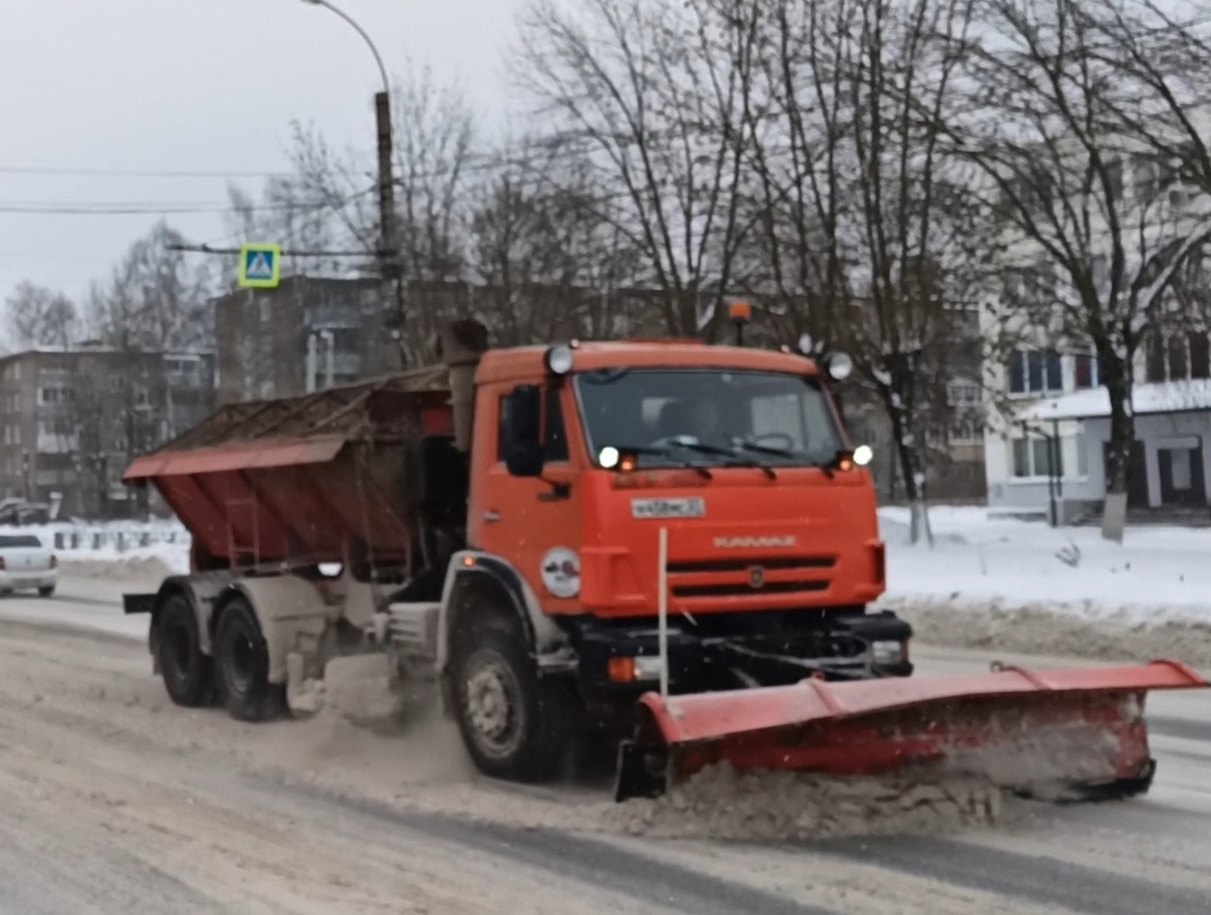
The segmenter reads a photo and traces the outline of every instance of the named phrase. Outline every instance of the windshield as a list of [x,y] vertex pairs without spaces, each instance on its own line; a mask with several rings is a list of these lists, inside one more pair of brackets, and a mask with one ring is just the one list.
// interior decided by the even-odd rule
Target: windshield
[[578,375],[577,386],[590,452],[598,462],[603,447],[636,452],[639,466],[700,465],[724,466],[742,461],[775,465],[826,464],[834,460],[843,444],[825,393],[812,379],[789,374],[743,371],[697,370],[628,370],[618,369]]

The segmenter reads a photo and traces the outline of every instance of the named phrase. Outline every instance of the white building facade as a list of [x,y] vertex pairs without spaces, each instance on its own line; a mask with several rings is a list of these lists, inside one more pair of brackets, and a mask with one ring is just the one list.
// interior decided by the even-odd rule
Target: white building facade
[[[1106,446],[1109,439],[1109,399],[1099,376],[1097,358],[1086,343],[1066,342],[1058,327],[1038,327],[1019,317],[1016,338],[1022,341],[998,364],[985,366],[991,404],[984,449],[989,508],[996,513],[1047,518],[1052,511],[1061,524],[1101,512],[1106,492]],[[1135,359],[1133,408],[1136,438],[1129,475],[1128,509],[1209,512],[1208,483],[1211,478],[1211,344],[1206,321],[1191,320],[1178,302],[1165,302],[1168,330],[1154,335]],[[1154,161],[1130,156],[1118,172],[1127,202],[1143,213],[1156,220],[1156,237],[1169,237],[1182,226],[1202,222],[1211,208],[1209,198],[1178,186],[1159,186]],[[1015,260],[1034,265],[1030,290],[1036,315],[1046,311],[1045,302],[1055,301],[1058,314],[1062,283],[1053,279],[1038,246],[1024,240],[1014,247]],[[991,302],[984,317],[986,335],[1003,330],[1006,299],[1023,291],[1017,288],[1000,291],[1001,301]],[[1105,269],[1106,259],[1097,256],[1093,264],[1094,278]]]

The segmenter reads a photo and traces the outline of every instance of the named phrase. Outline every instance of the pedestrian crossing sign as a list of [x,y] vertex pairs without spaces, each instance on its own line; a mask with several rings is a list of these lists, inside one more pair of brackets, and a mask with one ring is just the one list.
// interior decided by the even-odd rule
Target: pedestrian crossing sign
[[276,288],[280,282],[281,260],[281,247],[273,244],[246,244],[241,246],[238,279],[238,286],[246,288]]

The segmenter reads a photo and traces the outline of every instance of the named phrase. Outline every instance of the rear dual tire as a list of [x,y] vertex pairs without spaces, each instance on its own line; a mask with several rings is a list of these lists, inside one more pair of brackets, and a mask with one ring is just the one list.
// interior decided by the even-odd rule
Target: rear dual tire
[[213,657],[202,652],[197,616],[185,595],[173,595],[166,600],[157,620],[156,657],[166,690],[174,703],[188,708],[212,705],[217,698],[235,719],[252,722],[265,721],[281,716],[286,708],[284,687],[268,682],[268,651],[258,623],[250,605],[242,598],[231,599],[222,609],[212,646]]
[[159,669],[167,692],[174,703],[187,707],[197,707],[211,704],[214,697],[214,676],[212,659],[201,651],[197,617],[189,601],[182,595],[169,596],[156,619],[156,655]]
[[222,609],[216,630],[213,648],[218,694],[230,715],[238,720],[253,722],[267,721],[281,716],[286,708],[285,687],[268,681],[269,659],[267,646],[254,612],[246,600],[237,597],[230,600]]

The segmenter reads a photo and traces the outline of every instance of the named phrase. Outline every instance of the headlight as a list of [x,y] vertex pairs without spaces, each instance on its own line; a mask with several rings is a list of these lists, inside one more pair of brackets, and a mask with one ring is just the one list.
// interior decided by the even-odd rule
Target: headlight
[[905,659],[905,650],[904,643],[897,641],[876,641],[871,644],[872,659],[875,665],[884,666],[902,663]]
[[574,597],[579,593],[581,586],[581,570],[579,556],[573,549],[557,547],[548,551],[542,559],[541,576],[543,584],[547,591],[555,597],[566,599]]
[[852,458],[855,465],[862,467],[868,465],[873,459],[873,449],[868,445],[864,444],[858,446],[854,449]]
[[600,451],[598,455],[598,462],[601,467],[605,469],[613,469],[618,466],[621,458],[621,454],[617,448],[613,446],[605,446]]
[[574,361],[573,351],[570,346],[562,345],[557,345],[549,348],[545,354],[545,363],[548,370],[554,375],[565,375],[572,370]]
[[826,361],[826,369],[830,377],[834,380],[839,382],[847,379],[853,373],[853,361],[846,353],[833,353]]

